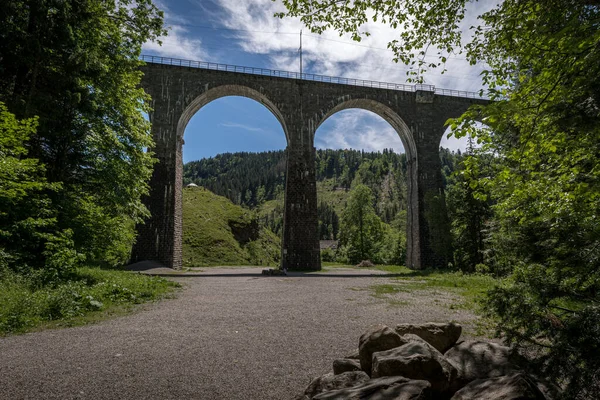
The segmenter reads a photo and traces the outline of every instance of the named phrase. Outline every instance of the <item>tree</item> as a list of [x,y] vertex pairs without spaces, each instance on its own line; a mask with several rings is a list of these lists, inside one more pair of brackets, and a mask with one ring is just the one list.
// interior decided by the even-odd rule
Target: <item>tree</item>
[[347,205],[342,214],[340,232],[340,243],[348,248],[349,261],[355,263],[365,260],[370,260],[374,259],[381,244],[383,233],[382,222],[376,214],[373,205],[374,200],[372,192],[366,185],[358,184],[351,190]]
[[45,281],[49,281],[62,278],[69,274],[80,259],[73,248],[70,231],[60,231],[56,225],[55,212],[46,192],[60,190],[60,185],[48,183],[44,176],[45,169],[37,159],[28,158],[25,143],[35,132],[38,119],[17,120],[14,115],[8,112],[4,104],[0,102],[0,269],[7,267],[17,271],[26,270],[30,267],[45,266],[40,277]]
[[149,112],[147,97],[139,86],[141,77],[139,56],[142,44],[165,33],[162,27],[162,13],[148,0],[101,1],[97,0],[62,1],[54,0],[6,0],[0,15],[0,99],[19,120],[37,117],[38,126],[27,142],[28,157],[38,159],[45,167],[44,175],[49,183],[56,183],[57,190],[48,193],[59,230],[72,230],[76,248],[91,261],[100,260],[115,264],[126,261],[133,238],[133,226],[148,213],[140,199],[148,190],[148,182],[153,161],[152,154],[145,151],[152,143],[148,122],[142,117],[142,111]]
[[485,249],[484,243],[486,230],[485,225],[492,216],[491,208],[487,196],[482,196],[481,188],[477,194],[474,189],[476,180],[486,172],[472,167],[472,157],[487,157],[479,154],[473,147],[470,137],[467,152],[470,158],[459,161],[457,170],[449,175],[446,190],[446,200],[451,226],[454,254],[454,266],[465,272],[475,272],[477,265],[483,265]]
[[[398,39],[388,43],[398,60],[415,67],[412,80],[422,80],[425,69],[443,66],[449,54],[464,52],[470,62],[485,65],[482,76],[492,103],[486,106],[474,107],[452,123],[460,135],[475,136],[485,152],[495,159],[494,173],[471,181],[474,195],[484,199],[488,193],[494,203],[494,228],[489,239],[493,246],[490,261],[496,264],[496,269],[510,271],[509,279],[489,294],[487,308],[499,319],[498,330],[508,341],[537,351],[538,370],[563,385],[565,398],[591,398],[599,392],[600,348],[600,224],[597,219],[600,206],[600,51],[600,3],[596,0],[506,0],[478,16],[481,22],[462,35],[460,26],[465,14],[466,0],[435,1],[429,0],[382,1],[360,0],[349,2],[306,0],[283,0],[290,16],[298,16],[316,33],[332,27],[341,33],[351,33],[358,41],[363,34],[360,26],[370,19],[382,21],[399,30]],[[439,59],[435,62],[425,62],[426,48],[438,49]],[[470,168],[478,168],[479,159],[470,157]],[[482,119],[490,129],[481,129],[474,123]]]

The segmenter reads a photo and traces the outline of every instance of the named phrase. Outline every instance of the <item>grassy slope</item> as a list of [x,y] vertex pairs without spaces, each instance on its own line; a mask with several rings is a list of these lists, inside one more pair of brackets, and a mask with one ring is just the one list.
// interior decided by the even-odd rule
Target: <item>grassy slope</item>
[[[255,213],[234,204],[226,198],[217,195],[201,187],[184,189],[183,202],[183,249],[184,267],[219,265],[276,265],[280,254],[280,239],[270,231],[266,229],[254,230],[253,225]],[[235,237],[232,227],[237,227],[237,230],[247,234],[252,240],[246,243],[240,243]]]
[[[319,203],[323,201],[331,205],[340,217],[345,206],[350,192],[342,189],[338,190],[333,190],[333,179],[326,180],[317,182],[317,202]],[[259,215],[263,216],[269,214],[277,208],[283,211],[283,197],[278,198],[278,199],[267,201],[260,205],[258,209]]]
[[335,211],[340,217],[346,205],[347,200],[349,196],[349,192],[344,189],[333,189],[334,184],[332,179],[329,179],[317,182],[317,199],[318,203],[325,202],[332,206]]

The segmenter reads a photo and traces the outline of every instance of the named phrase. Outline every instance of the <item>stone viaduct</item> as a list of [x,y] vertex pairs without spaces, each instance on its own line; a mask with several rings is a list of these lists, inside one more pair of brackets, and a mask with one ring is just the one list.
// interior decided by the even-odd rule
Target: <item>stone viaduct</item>
[[301,74],[280,71],[144,56],[142,86],[152,99],[152,111],[149,115],[155,144],[153,151],[158,159],[150,183],[150,194],[145,201],[152,215],[138,230],[138,238],[132,252],[132,261],[156,260],[171,268],[182,268],[182,148],[185,127],[195,112],[213,100],[226,96],[243,96],[256,100],[268,108],[280,122],[287,139],[287,173],[282,251],[282,267],[301,270],[318,270],[321,266],[318,233],[314,136],[319,125],[336,112],[350,108],[358,108],[371,111],[383,118],[394,128],[402,140],[408,159],[407,261],[407,266],[415,269],[446,266],[451,253],[449,226],[442,184],[439,146],[448,118],[460,116],[471,104],[486,102],[472,93],[441,90],[428,85],[402,85]]

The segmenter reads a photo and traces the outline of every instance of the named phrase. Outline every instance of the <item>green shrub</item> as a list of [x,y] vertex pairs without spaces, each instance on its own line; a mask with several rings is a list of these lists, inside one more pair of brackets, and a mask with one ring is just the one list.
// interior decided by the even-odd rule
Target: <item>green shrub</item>
[[321,253],[321,260],[325,262],[332,262],[336,260],[336,253],[333,249],[327,248],[322,250],[321,249],[320,255]]
[[45,283],[36,276],[25,276],[0,267],[0,334],[23,332],[52,321],[58,321],[69,325],[85,322],[85,317],[92,312],[106,310],[119,306],[131,305],[162,298],[172,291],[177,284],[161,278],[153,277],[122,271],[86,267],[74,269],[69,281]]

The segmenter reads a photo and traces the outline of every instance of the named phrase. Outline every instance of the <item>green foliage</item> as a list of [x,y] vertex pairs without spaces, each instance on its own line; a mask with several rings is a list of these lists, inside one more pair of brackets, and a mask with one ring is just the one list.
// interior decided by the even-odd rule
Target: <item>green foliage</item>
[[[511,281],[490,293],[487,308],[501,319],[500,331],[511,342],[536,349],[541,371],[564,386],[568,397],[588,397],[600,390],[597,374],[600,369],[600,361],[593,355],[600,347],[600,321],[597,317],[600,309],[600,225],[597,219],[600,206],[600,171],[597,166],[600,155],[600,28],[600,8],[579,2],[552,2],[551,9],[533,2],[507,2],[483,17],[492,30],[481,32],[481,40],[472,42],[469,50],[473,55],[490,63],[492,70],[486,79],[502,99],[490,106],[469,112],[455,123],[464,123],[467,133],[475,132],[485,151],[498,157],[486,176],[472,181],[479,194],[488,192],[495,203],[495,219],[490,235],[491,254],[486,262],[494,271],[512,271]],[[483,120],[491,130],[477,130],[472,121],[477,118]],[[481,160],[472,160],[471,171],[482,167]],[[515,28],[505,30],[507,22]],[[515,36],[525,39],[514,43]]]
[[[444,64],[448,53],[464,52],[471,63],[485,65],[482,77],[493,103],[476,107],[449,123],[458,130],[457,135],[475,138],[487,157],[467,157],[463,164],[464,183],[457,187],[457,197],[492,202],[494,215],[489,225],[485,263],[488,270],[510,274],[505,284],[490,292],[487,309],[499,319],[498,330],[509,342],[528,347],[529,353],[537,355],[538,370],[562,386],[565,398],[593,398],[600,390],[598,349],[600,341],[600,225],[597,220],[600,207],[600,65],[600,5],[594,0],[553,0],[542,2],[531,0],[504,0],[479,16],[481,23],[461,36],[466,0],[440,2],[428,0],[383,1],[361,0],[350,3],[325,0],[284,0],[289,16],[299,16],[316,33],[332,28],[360,39],[361,25],[369,20],[380,20],[398,30],[398,39],[388,43],[399,61],[415,67],[417,81],[424,69]],[[439,61],[428,64],[424,61],[427,48],[438,48]],[[490,129],[481,129],[475,121],[483,121]]]
[[324,262],[334,262],[335,260],[335,252],[333,249],[327,248],[326,249],[322,249],[320,253],[321,257],[321,260]]
[[[485,241],[485,236],[489,222],[492,216],[492,212],[489,200],[481,198],[481,189],[477,195],[471,184],[474,180],[472,174],[475,170],[471,168],[467,170],[468,166],[467,162],[473,158],[466,159],[459,157],[453,173],[447,178],[446,201],[449,218],[451,222],[451,231],[453,243],[453,266],[465,272],[477,272],[477,266],[483,263],[486,250]],[[474,157],[476,153],[471,143],[467,155]],[[478,173],[477,178],[481,177],[482,173]]]
[[185,164],[183,173],[184,179],[184,184],[193,183],[206,188],[216,194],[229,198],[233,203],[250,207],[258,206],[264,202],[272,200],[283,194],[283,189],[285,185],[286,159],[285,150],[256,153],[241,152],[235,153],[225,153],[197,161],[193,161]]
[[[44,211],[48,211],[46,218],[54,218],[57,231],[70,232],[75,249],[90,261],[106,261],[114,265],[126,261],[129,252],[123,250],[132,242],[134,224],[147,214],[140,198],[148,191],[147,182],[151,172],[152,154],[144,151],[152,145],[148,122],[142,116],[142,111],[148,112],[147,97],[139,86],[141,77],[139,56],[142,44],[165,33],[162,27],[162,14],[149,0],[109,2],[94,0],[74,2],[8,0],[4,2],[0,22],[3,28],[0,43],[0,99],[17,118],[27,120],[37,116],[37,130],[26,142],[29,153],[21,159],[38,160],[45,168],[41,174],[54,188],[45,191]],[[41,264],[44,260],[29,260],[33,264]]]
[[[340,217],[347,204],[351,187],[363,183],[371,189],[375,197],[374,210],[383,223],[382,241],[378,251],[373,256],[374,262],[404,264],[406,255],[406,209],[407,205],[406,170],[406,158],[404,154],[398,154],[386,149],[382,152],[368,152],[352,150],[317,150],[316,158],[319,234],[320,240],[338,240],[340,230]],[[262,201],[256,207],[260,223],[278,236],[282,235],[283,221],[283,186],[285,175],[285,151],[256,153],[228,153],[184,164],[184,183],[193,182],[201,186],[205,185],[212,192],[228,198],[233,202],[250,208],[256,206],[252,194],[248,197],[244,193],[257,193]],[[446,149],[440,149],[443,176],[447,181],[456,168],[458,155]],[[343,246],[332,254],[325,254],[326,259],[333,258],[340,262],[348,262],[348,248]]]
[[183,250],[184,266],[189,267],[220,265],[268,265],[273,266],[278,264],[281,249],[280,240],[275,234],[268,229],[259,226],[257,213],[241,207],[232,203],[227,199],[217,195],[201,187],[190,187],[183,190]]
[[[339,225],[339,217],[346,204],[349,190],[353,183],[363,182],[369,186],[377,199],[376,212],[384,222],[392,225],[394,229],[405,229],[405,218],[400,221],[406,208],[406,156],[386,149],[381,152],[368,152],[353,150],[328,150],[316,151],[316,173],[319,204],[318,209],[320,239],[338,239]],[[259,153],[249,153],[245,152],[220,154],[213,157],[184,164],[184,184],[193,183],[205,187],[214,193],[228,198],[233,202],[250,208],[258,207],[261,223],[268,227],[277,235],[281,235],[283,223],[283,188],[285,184],[285,176],[286,160],[284,151],[271,151]]]
[[46,286],[34,277],[15,273],[0,267],[0,336],[13,333],[19,333],[46,326],[66,325],[70,326],[87,323],[104,317],[110,313],[114,313],[117,308],[159,299],[168,295],[178,284],[159,278],[155,278],[123,271],[111,270],[104,270],[96,268],[79,268],[73,271],[69,281]]
[[36,273],[46,281],[55,281],[66,278],[73,270],[82,258],[74,248],[71,230],[60,230],[56,223],[56,214],[47,193],[61,189],[59,184],[48,184],[44,176],[45,169],[37,159],[27,158],[28,153],[25,144],[36,131],[37,121],[33,119],[18,121],[0,101],[0,257],[5,267],[15,270],[24,271],[34,267],[38,269]]
[[397,230],[386,224],[383,224],[383,236],[379,250],[373,260],[376,264],[399,265],[404,265],[406,260],[406,234],[404,230]]
[[358,184],[351,190],[347,205],[342,215],[341,224],[340,241],[341,245],[347,248],[349,261],[352,263],[357,263],[363,260],[374,260],[380,248],[384,233],[382,223],[380,219],[376,214],[373,206],[374,198],[371,190],[366,185]]

